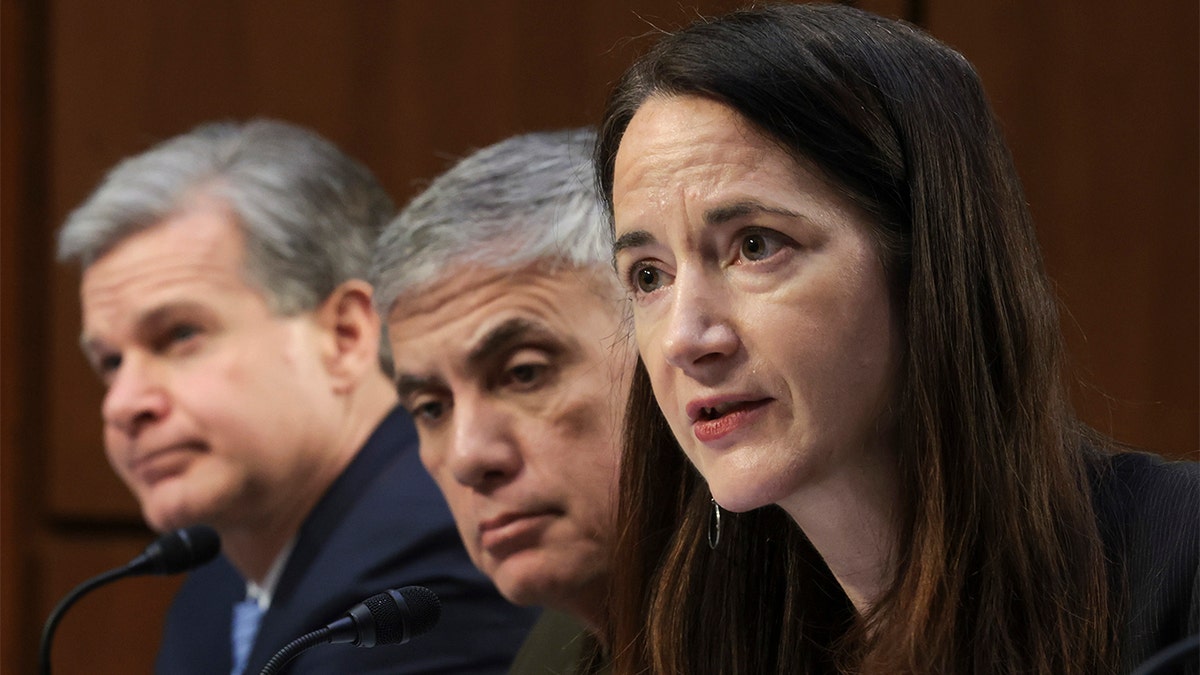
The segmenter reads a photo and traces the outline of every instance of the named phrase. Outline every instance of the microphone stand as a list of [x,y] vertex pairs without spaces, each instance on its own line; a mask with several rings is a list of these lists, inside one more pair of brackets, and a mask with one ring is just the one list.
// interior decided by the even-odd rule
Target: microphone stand
[[176,530],[160,537],[147,546],[145,550],[126,565],[107,571],[80,584],[62,599],[50,614],[43,629],[39,654],[39,672],[43,675],[50,675],[51,648],[54,632],[65,613],[79,598],[97,587],[124,577],[147,574],[166,575],[190,570],[213,559],[220,550],[219,534],[209,526],[198,525]]
[[352,643],[356,646],[369,648],[385,644],[402,644],[431,630],[441,617],[441,604],[435,593],[423,586],[408,586],[400,589],[390,589],[370,597],[354,606],[340,618],[324,627],[305,634],[289,643],[275,653],[260,671],[258,675],[276,675],[291,660],[309,648],[325,643]]
[[282,670],[284,665],[303,652],[310,648],[329,641],[330,628],[325,627],[301,636],[286,645],[275,654],[263,667],[258,675],[274,675]]
[[135,573],[131,563],[123,567],[113,569],[96,576],[79,585],[60,601],[50,614],[43,628],[39,655],[40,671],[41,675],[51,675],[50,661],[53,636],[59,623],[67,610],[81,597],[97,587]]

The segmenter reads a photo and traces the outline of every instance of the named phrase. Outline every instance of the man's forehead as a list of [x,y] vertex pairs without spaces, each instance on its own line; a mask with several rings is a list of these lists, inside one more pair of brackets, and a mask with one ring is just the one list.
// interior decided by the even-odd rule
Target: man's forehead
[[177,298],[157,300],[135,307],[124,313],[114,312],[95,312],[102,319],[98,321],[89,320],[87,312],[85,315],[81,343],[85,345],[104,342],[105,338],[100,328],[107,328],[115,322],[134,332],[149,332],[183,316],[197,317],[212,314],[215,309],[214,303],[203,298],[182,295]]
[[568,350],[573,342],[569,336],[562,336],[543,322],[531,317],[508,314],[480,324],[472,335],[463,341],[444,344],[436,352],[422,350],[418,353],[394,349],[394,383],[402,399],[419,391],[449,389],[452,381],[459,378],[470,381],[487,376],[498,359],[503,359],[516,348],[533,347],[555,354]]
[[[515,311],[510,308],[487,315],[466,330],[439,332],[433,349],[409,350],[403,347],[406,339],[398,334],[395,341],[399,346],[395,356],[397,375],[427,376],[445,370],[460,370],[480,366],[488,359],[520,345],[535,343],[555,350],[571,339],[541,317],[527,312]],[[403,328],[403,321],[388,326]]]
[[542,265],[508,270],[458,268],[444,275],[439,282],[427,285],[420,291],[401,294],[393,304],[387,320],[397,368],[420,376],[450,369],[460,369],[512,345],[536,343],[549,348],[568,349],[587,340],[596,327],[599,313],[611,312],[611,320],[618,321],[620,311],[615,301],[609,302],[596,290],[607,282],[590,270],[575,268],[548,269]]
[[221,211],[202,210],[181,213],[125,238],[83,271],[80,290],[83,335],[80,340],[86,345],[102,344],[111,340],[123,340],[151,330],[157,324],[186,314],[193,317],[223,315],[247,301],[270,304],[270,296],[248,277],[244,264],[244,240],[240,231]]
[[503,282],[511,277],[513,272],[469,265],[460,262],[451,264],[441,270],[440,274],[432,279],[407,288],[393,299],[387,313],[387,323],[403,323],[431,315],[435,321],[440,320],[441,311],[450,303],[457,303],[464,297],[473,297],[485,300],[490,296],[503,295]]
[[620,297],[621,293],[612,271],[607,264],[578,266],[561,261],[539,260],[523,266],[499,268],[462,262],[453,263],[442,270],[436,278],[406,289],[393,299],[387,313],[389,321],[402,321],[424,314],[435,314],[447,304],[465,296],[474,297],[481,305],[503,296],[543,293],[545,304],[561,304],[566,308],[574,308],[591,297]]
[[226,211],[214,208],[204,208],[176,213],[152,225],[136,230],[121,238],[83,270],[81,289],[85,294],[90,290],[104,290],[142,281],[151,285],[172,279],[198,271],[204,274],[232,272],[241,277],[245,253],[245,236]]
[[514,315],[506,318],[494,317],[498,319],[489,326],[481,326],[482,330],[478,332],[467,353],[467,362],[481,362],[493,355],[517,345],[533,341],[549,345],[562,342],[565,338],[553,327],[535,317],[519,315]]

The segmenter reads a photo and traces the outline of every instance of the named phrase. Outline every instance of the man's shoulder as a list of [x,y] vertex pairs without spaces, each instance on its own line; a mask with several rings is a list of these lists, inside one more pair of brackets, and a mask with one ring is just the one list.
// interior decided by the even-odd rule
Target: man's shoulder
[[576,675],[584,672],[583,664],[595,649],[595,641],[584,624],[568,614],[552,610],[545,610],[526,638],[510,669],[510,675]]
[[416,584],[439,569],[453,576],[476,574],[463,549],[451,513],[435,484],[420,465],[411,420],[399,409],[383,421],[308,516],[302,526],[280,582],[278,599],[286,603],[315,604],[321,612],[340,612],[369,595],[400,584]]
[[[336,645],[311,650],[297,658],[289,668],[296,673],[338,672],[502,672],[533,620],[532,611],[510,605],[469,559],[444,498],[419,461],[411,420],[401,411],[394,411],[378,428],[304,523],[262,628],[263,645],[255,644],[252,666],[298,635],[333,621],[357,603],[390,588],[417,585],[431,589],[443,602],[441,625],[396,653],[386,647],[367,650]],[[307,625],[297,625],[296,617],[307,617]],[[472,637],[464,644],[462,635]]]
[[420,463],[416,434],[411,419],[402,409],[398,408],[385,418],[310,514],[302,527],[300,537],[320,546],[324,554],[329,556],[348,555],[370,566],[372,558],[390,558],[389,551],[403,551],[416,547],[429,548],[431,536],[442,546],[457,552],[462,550],[453,518],[439,489]]

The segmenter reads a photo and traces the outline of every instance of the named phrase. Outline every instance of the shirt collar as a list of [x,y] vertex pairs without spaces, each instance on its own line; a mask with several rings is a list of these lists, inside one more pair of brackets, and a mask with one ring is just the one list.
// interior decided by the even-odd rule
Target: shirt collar
[[285,564],[293,549],[295,542],[294,536],[282,549],[273,562],[261,584],[251,580],[246,582],[246,598],[256,600],[261,610],[265,611],[269,608]]

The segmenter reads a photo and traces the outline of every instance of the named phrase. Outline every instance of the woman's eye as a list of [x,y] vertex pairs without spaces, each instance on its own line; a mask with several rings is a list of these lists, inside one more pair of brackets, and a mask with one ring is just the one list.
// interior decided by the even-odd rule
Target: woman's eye
[[647,265],[642,265],[634,268],[632,272],[632,279],[634,288],[637,292],[644,293],[649,293],[660,288],[663,284],[663,275],[662,271],[654,267]]
[[781,248],[781,242],[776,238],[762,232],[752,232],[743,236],[740,248],[741,257],[750,261],[756,261],[765,259],[775,254]]

